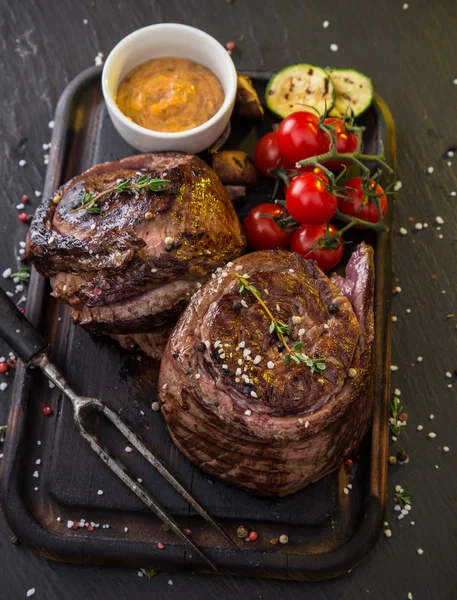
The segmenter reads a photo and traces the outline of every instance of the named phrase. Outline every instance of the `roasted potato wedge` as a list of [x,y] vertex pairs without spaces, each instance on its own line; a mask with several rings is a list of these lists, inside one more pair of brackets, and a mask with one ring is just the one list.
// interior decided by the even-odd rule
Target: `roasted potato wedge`
[[248,119],[259,119],[263,117],[264,111],[256,91],[255,90],[250,78],[244,75],[237,74],[237,91],[234,112],[243,118]]
[[225,150],[213,154],[212,159],[212,166],[224,185],[228,185],[254,187],[258,184],[259,175],[256,166],[252,160],[245,152],[233,150]]

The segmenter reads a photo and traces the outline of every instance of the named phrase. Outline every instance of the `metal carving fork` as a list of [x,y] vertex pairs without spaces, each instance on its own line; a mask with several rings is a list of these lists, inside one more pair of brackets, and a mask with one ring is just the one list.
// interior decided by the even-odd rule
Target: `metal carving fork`
[[85,418],[89,413],[98,412],[106,416],[111,422],[140,453],[181,495],[203,519],[207,521],[227,542],[237,549],[236,545],[199,503],[188,492],[154,453],[145,446],[142,442],[121,420],[115,413],[98,399],[79,396],[72,390],[59,370],[48,358],[48,345],[42,336],[0,288],[0,335],[27,366],[40,368],[46,377],[56,385],[72,402],[74,413],[74,421],[81,434],[95,452],[110,468],[128,488],[177,535],[181,540],[210,565],[212,569],[217,570],[215,566],[180,528],[178,524],[152,496],[128,472],[125,466],[106,449],[99,440],[85,425]]

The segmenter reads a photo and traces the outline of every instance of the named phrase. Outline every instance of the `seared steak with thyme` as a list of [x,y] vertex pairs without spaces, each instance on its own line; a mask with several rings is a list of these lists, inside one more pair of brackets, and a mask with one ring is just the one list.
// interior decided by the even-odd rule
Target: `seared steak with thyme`
[[[218,177],[210,167],[196,156],[171,152],[138,155],[95,166],[63,185],[52,198],[42,202],[33,219],[27,241],[27,254],[41,274],[50,276],[54,296],[71,304],[73,320],[93,332],[112,334],[124,345],[137,344],[150,353],[158,340],[163,340],[165,331],[173,324],[195,290],[213,270],[244,252],[245,243],[240,224],[229,198]],[[164,189],[156,192],[154,186],[142,185],[155,178],[166,181],[155,187]],[[153,336],[148,344],[147,335]],[[160,347],[153,353],[160,354]]]
[[162,360],[159,379],[159,394],[163,413],[173,440],[185,455],[207,472],[254,493],[269,496],[283,496],[294,492],[336,469],[360,443],[371,422],[372,352],[374,333],[373,304],[374,272],[372,247],[360,244],[346,266],[346,278],[328,279],[314,262],[284,250],[254,252],[239,258],[222,269],[193,296],[170,337]]

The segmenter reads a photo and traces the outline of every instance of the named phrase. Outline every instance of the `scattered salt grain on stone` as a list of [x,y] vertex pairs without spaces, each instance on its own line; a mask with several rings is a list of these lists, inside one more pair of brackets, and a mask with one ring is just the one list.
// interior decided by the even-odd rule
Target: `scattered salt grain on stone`
[[132,452],[132,448],[129,446],[128,446],[125,448],[125,452],[130,453]]
[[35,478],[39,478],[39,472],[37,470],[33,473],[33,477]]
[[346,486],[343,490],[344,494],[347,495],[349,494],[349,490]]
[[127,533],[128,531],[128,527],[124,527],[124,532]]
[[262,356],[258,355],[254,358],[253,363],[255,365],[256,365],[260,363],[261,361],[261,357]]
[[87,25],[88,24],[88,20],[87,19],[83,19],[83,24]]
[[274,367],[274,363],[272,361],[268,361],[267,365],[268,369],[273,369]]
[[160,405],[159,402],[153,402],[151,406],[152,410],[154,411],[158,411],[160,409]]
[[95,61],[94,61],[96,66],[101,66],[103,63],[103,59],[104,55],[102,52],[98,52],[97,56],[95,57]]
[[35,464],[40,465],[41,463],[41,459],[37,459],[35,462]]
[[415,224],[414,227],[417,230],[422,230],[423,228],[423,227],[422,223],[419,222]]
[[413,600],[413,596],[411,592],[408,592],[408,600]]
[[66,525],[68,529],[71,529],[73,527],[74,523],[74,521],[70,520],[68,520]]
[[390,368],[391,371],[396,371],[398,370],[398,366],[394,365],[391,365]]
[[419,555],[422,555],[424,552],[422,548],[418,548],[417,551]]
[[429,434],[428,432],[428,436],[431,440],[432,439],[436,438],[436,433],[432,432],[430,432]]
[[449,452],[449,448],[448,446],[444,446],[443,449],[444,452]]
[[24,167],[26,165],[26,161],[23,159],[19,160],[19,163],[18,163],[20,167]]
[[408,232],[407,232],[406,228],[402,227],[400,227],[399,231],[401,235],[407,235]]
[[171,585],[173,585],[173,581],[172,580],[168,580],[168,584]]
[[12,269],[10,268],[8,268],[3,272],[2,277],[6,279],[10,277],[12,273]]
[[328,22],[330,21],[326,20],[323,23],[323,27],[324,29],[328,28],[330,23]]
[[447,378],[452,378],[452,374],[450,372],[446,372],[445,375]]
[[430,174],[432,174],[434,172],[434,168],[433,166],[429,166],[427,169],[427,173]]
[[409,308],[407,308],[406,311],[407,314],[409,314],[413,311]]
[[386,529],[384,532],[385,536],[389,538],[392,536],[392,533],[390,529]]
[[142,572],[140,571],[137,572],[138,577],[142,577],[144,576]]
[[333,52],[337,52],[338,50],[338,45],[334,43],[330,45],[330,50]]
[[416,363],[417,362],[419,363],[423,361],[423,357],[422,356],[418,356],[416,359]]
[[28,590],[26,594],[26,597],[30,597],[34,595],[36,592],[35,588],[32,588]]
[[101,489],[97,491],[97,495],[101,496],[104,493],[103,490],[101,490]]
[[395,184],[394,187],[394,191],[399,191],[402,187],[402,183],[399,179]]
[[423,425],[418,425],[417,428],[418,431],[422,431],[423,429]]
[[396,396],[400,396],[401,394],[401,390],[397,388],[394,389],[394,393]]
[[244,414],[247,416],[251,416],[252,412],[250,409],[246,409],[248,410],[245,410]]
[[258,398],[258,396],[256,392],[255,391],[251,391],[250,395],[252,396],[250,397],[257,398]]
[[404,3],[402,7],[405,11],[409,9],[409,5],[408,3]]
[[430,414],[429,417],[430,420],[433,420],[434,418],[434,414]]

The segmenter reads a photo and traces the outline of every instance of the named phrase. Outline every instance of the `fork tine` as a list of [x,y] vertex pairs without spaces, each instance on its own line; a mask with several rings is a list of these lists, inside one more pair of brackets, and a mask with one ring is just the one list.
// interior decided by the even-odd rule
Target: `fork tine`
[[178,537],[207,563],[214,571],[219,571],[211,561],[181,529],[178,524],[148,492],[145,488],[134,480],[127,471],[125,466],[108,452],[103,446],[98,439],[85,428],[80,419],[77,422],[82,435],[97,454],[122,481],[126,485],[136,494],[138,498],[168,526]]
[[201,517],[205,520],[233,547],[238,550],[238,547],[218,524],[175,477],[155,454],[154,455],[111,409],[103,405],[101,410],[107,417],[142,455],[148,462],[154,466],[157,470],[181,495],[194,509]]

